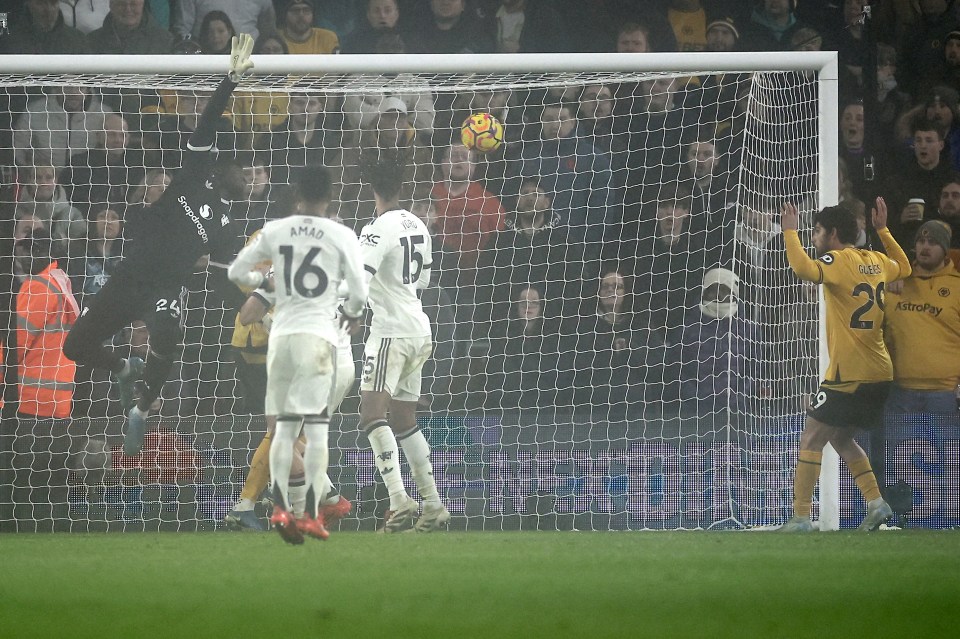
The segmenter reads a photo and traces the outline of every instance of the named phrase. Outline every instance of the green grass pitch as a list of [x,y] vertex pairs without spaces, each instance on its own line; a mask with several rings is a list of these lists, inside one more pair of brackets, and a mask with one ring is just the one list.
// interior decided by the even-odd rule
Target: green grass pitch
[[274,533],[28,534],[0,536],[0,638],[211,637],[451,637],[551,637],[950,637],[960,620],[960,532],[908,531],[865,534],[846,532],[791,536],[745,532],[581,533],[573,532],[484,532],[390,535],[333,532],[329,541],[288,546]]

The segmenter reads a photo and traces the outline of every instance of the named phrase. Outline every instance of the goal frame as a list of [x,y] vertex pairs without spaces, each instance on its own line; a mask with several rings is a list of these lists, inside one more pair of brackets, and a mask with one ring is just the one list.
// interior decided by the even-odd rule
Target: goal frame
[[[837,168],[839,145],[837,134],[839,118],[838,99],[838,54],[834,52],[733,52],[727,53],[683,52],[679,53],[646,53],[427,55],[254,55],[253,75],[287,74],[438,73],[461,74],[479,72],[489,73],[654,72],[816,72],[818,76],[818,207],[837,204],[839,194]],[[0,74],[97,74],[109,76],[128,74],[145,75],[170,74],[173,69],[177,75],[223,75],[228,67],[228,56],[204,56],[8,55],[0,57]],[[838,530],[840,522],[839,457],[828,443],[824,453],[819,486],[821,530]],[[822,290],[819,297],[819,370],[821,377],[827,366],[827,349]]]

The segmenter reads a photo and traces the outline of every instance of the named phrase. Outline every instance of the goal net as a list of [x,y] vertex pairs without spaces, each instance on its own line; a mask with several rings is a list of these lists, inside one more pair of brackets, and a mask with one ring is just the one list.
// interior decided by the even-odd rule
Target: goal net
[[[374,212],[372,192],[360,182],[359,153],[369,147],[405,146],[411,161],[401,201],[434,231],[433,281],[422,297],[434,329],[434,353],[425,368],[419,420],[432,446],[437,484],[458,529],[692,529],[770,525],[788,518],[804,396],[817,387],[817,294],[788,273],[779,232],[779,206],[787,198],[799,204],[806,233],[813,213],[836,189],[833,89],[820,70],[834,61],[832,55],[603,55],[595,56],[489,56],[462,61],[431,56],[349,57],[254,56],[256,75],[243,81],[221,121],[216,148],[243,164],[249,193],[231,206],[238,246],[266,220],[290,214],[288,181],[303,166],[326,165],[336,184],[332,212],[357,231]],[[266,425],[246,387],[266,349],[256,334],[235,329],[236,311],[244,296],[211,267],[184,283],[182,352],[155,408],[144,450],[134,458],[122,455],[122,410],[107,372],[77,368],[69,418],[23,415],[3,422],[0,526],[12,530],[188,530],[217,528],[236,500]],[[0,141],[4,180],[0,193],[6,414],[16,412],[17,387],[35,371],[18,365],[18,340],[40,345],[17,309],[17,293],[28,274],[21,239],[46,231],[82,310],[136,245],[124,237],[124,226],[150,208],[180,164],[181,150],[226,60],[188,56],[117,60],[10,57],[0,62],[0,93],[9,114]],[[331,477],[356,510],[341,524],[345,529],[373,530],[387,505],[371,452],[358,428],[358,392],[353,387],[331,429]],[[461,122],[475,112],[488,112],[505,124],[505,142],[490,154],[470,152],[460,142]],[[110,341],[122,353],[145,354],[150,334],[136,322]],[[354,345],[358,368],[363,336]]]

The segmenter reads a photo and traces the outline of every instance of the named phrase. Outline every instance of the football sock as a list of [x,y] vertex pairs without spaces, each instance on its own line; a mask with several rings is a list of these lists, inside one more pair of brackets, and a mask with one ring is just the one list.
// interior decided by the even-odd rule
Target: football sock
[[412,475],[421,496],[424,502],[436,505],[440,504],[437,487],[434,479],[432,464],[430,460],[430,447],[422,432],[417,428],[412,432],[402,436],[398,439],[411,470]]
[[168,379],[173,363],[173,359],[158,355],[151,349],[148,353],[143,375],[144,388],[142,395],[138,401],[138,406],[149,408],[159,396],[164,382]]
[[871,464],[868,458],[865,456],[848,464],[848,467],[859,490],[867,502],[872,501],[881,497],[881,492],[879,488],[875,473],[873,472]]
[[401,506],[407,496],[400,473],[399,460],[399,448],[393,432],[385,420],[377,420],[364,427],[372,449],[375,455],[375,463],[387,488],[390,498],[390,508],[395,510]]
[[312,496],[312,502],[307,505],[306,511],[315,514],[318,506],[318,499],[322,495],[321,486],[327,470],[329,458],[328,440],[329,420],[318,416],[309,416],[304,419],[303,430],[306,437],[306,445],[303,462],[307,488]]
[[241,497],[232,509],[233,511],[240,512],[252,511],[255,507],[255,502],[250,499]]
[[797,465],[795,470],[793,507],[795,516],[810,517],[812,502],[813,491],[820,474],[822,458],[822,452],[800,450]]
[[294,515],[298,517],[303,515],[306,510],[306,504],[307,488],[303,481],[303,477],[295,479],[291,479],[289,484],[288,491],[290,507]]
[[320,481],[318,493],[320,496],[320,505],[331,505],[339,503],[340,496],[338,490],[333,486],[328,474],[324,473]]
[[249,470],[240,495],[241,499],[247,499],[253,502],[266,486],[269,479],[269,455],[271,439],[271,434],[267,433],[258,446],[251,461]]
[[269,456],[270,472],[275,490],[282,501],[279,505],[286,510],[291,509],[288,495],[289,489],[289,478],[293,455],[293,444],[300,430],[301,421],[299,417],[285,415],[278,418],[276,429],[270,448]]

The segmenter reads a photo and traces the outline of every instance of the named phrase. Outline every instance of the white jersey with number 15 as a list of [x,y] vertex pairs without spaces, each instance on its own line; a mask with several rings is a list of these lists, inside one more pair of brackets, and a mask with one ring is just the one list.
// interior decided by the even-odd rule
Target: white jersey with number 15
[[423,311],[417,290],[427,287],[431,278],[432,242],[429,230],[418,217],[402,208],[383,213],[361,230],[360,241],[364,266],[370,277],[369,301],[373,314],[370,335],[377,337],[431,337],[430,321]]

